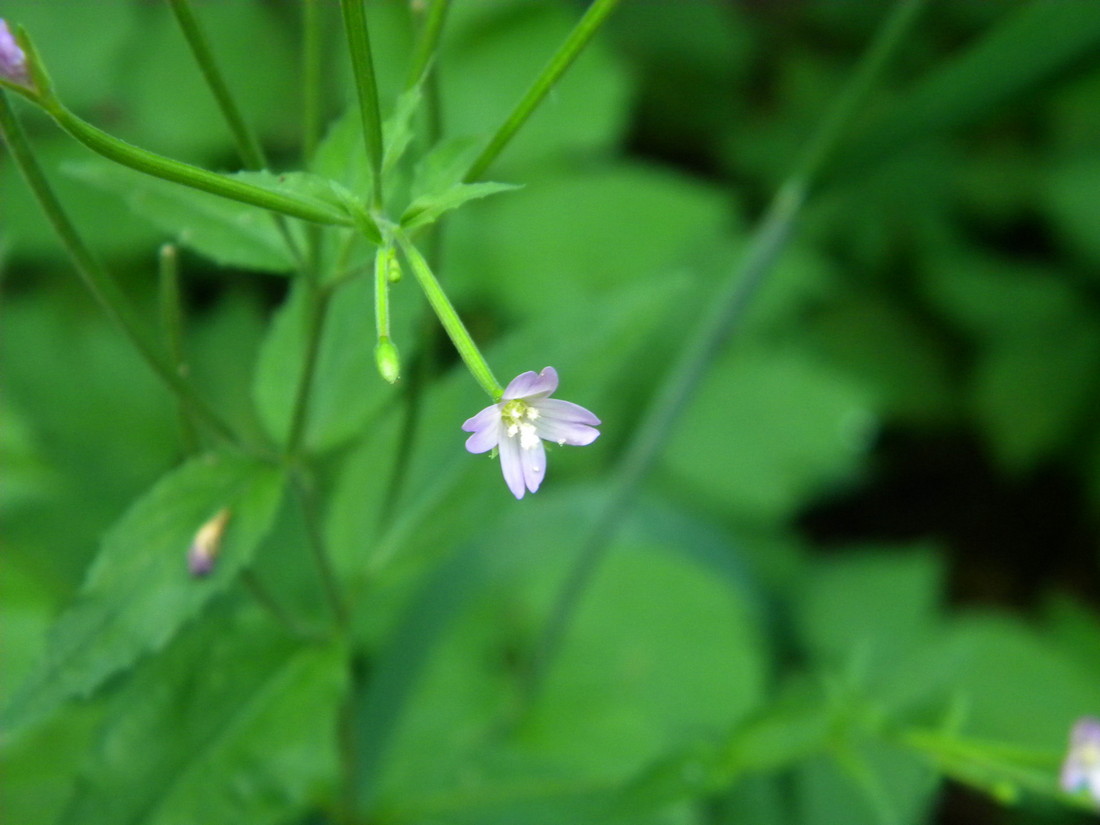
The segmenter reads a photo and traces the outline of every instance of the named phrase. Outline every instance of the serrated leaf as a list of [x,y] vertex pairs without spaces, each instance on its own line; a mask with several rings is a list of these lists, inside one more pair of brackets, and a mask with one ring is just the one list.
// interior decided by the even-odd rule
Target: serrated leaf
[[407,207],[401,218],[402,227],[410,230],[433,223],[443,214],[459,207],[470,200],[479,199],[501,192],[522,188],[518,185],[493,182],[480,182],[469,184],[458,183],[437,194],[418,197]]
[[412,192],[415,197],[443,190],[459,182],[466,170],[477,155],[481,141],[471,136],[461,136],[441,139],[415,164]]
[[421,81],[401,94],[398,98],[394,112],[383,125],[384,144],[383,173],[388,172],[398,163],[406,150],[413,136],[412,119],[422,99]]
[[[62,614],[51,631],[45,660],[32,672],[0,716],[0,729],[11,733],[45,718],[70,699],[90,695],[111,676],[133,665],[141,656],[161,648],[216,595],[223,591],[249,562],[275,515],[281,497],[282,477],[278,470],[235,455],[197,458],[165,477],[127,512],[106,537],[75,604]],[[224,507],[232,514],[221,543],[218,562],[212,574],[201,581],[189,577],[186,553],[199,528]]]
[[134,213],[161,229],[180,244],[222,265],[274,273],[285,273],[294,269],[294,261],[271,215],[258,208],[141,174],[116,165],[95,160],[65,165],[65,170],[75,177],[97,188],[120,195]]
[[88,758],[84,778],[61,821],[70,825],[94,825],[105,822],[162,825],[249,823],[255,825],[285,821],[303,806],[318,785],[335,782],[338,766],[335,740],[337,711],[347,678],[343,649],[337,645],[306,649],[293,644],[275,628],[248,614],[234,621],[217,614],[183,634],[164,655],[143,666],[109,709],[99,744]]

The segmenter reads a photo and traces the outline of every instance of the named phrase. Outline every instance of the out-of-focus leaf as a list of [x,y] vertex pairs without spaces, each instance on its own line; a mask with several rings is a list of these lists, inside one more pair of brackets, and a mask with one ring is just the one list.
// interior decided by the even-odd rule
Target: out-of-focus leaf
[[[409,607],[404,622],[387,644],[360,718],[371,775],[381,774],[385,808],[445,817],[456,822],[544,821],[539,805],[614,785],[666,749],[719,733],[754,707],[761,696],[763,669],[751,610],[729,583],[683,553],[632,538],[617,544],[591,583],[538,698],[513,734],[502,738],[499,725],[520,675],[509,666],[510,653],[535,641],[566,569],[573,563],[591,501],[575,496],[542,501],[536,512],[513,513],[440,567]],[[494,535],[510,536],[511,553],[501,554]],[[515,788],[506,801],[493,790],[501,786]],[[452,739],[443,747],[438,737],[448,730]]]
[[[439,80],[444,122],[452,135],[487,135],[502,122],[574,26],[581,11],[565,4],[472,3],[454,5],[448,18],[448,36],[443,38],[439,66],[462,66],[462,71],[441,71]],[[630,85],[627,71],[597,37],[584,51],[489,171],[495,177],[512,177],[520,167],[528,167],[534,163],[609,150],[625,128]]]
[[[1100,45],[1100,7],[1090,3],[1053,3],[1037,0],[1005,14],[1001,21],[967,50],[917,85],[913,91],[899,99],[894,110],[869,127],[864,136],[851,142],[836,164],[841,175],[855,168],[896,154],[910,143],[927,135],[960,127],[1064,72]],[[1044,43],[1044,48],[1036,48],[1035,43]]]
[[[23,825],[56,825],[68,798],[78,780],[80,771],[102,715],[102,709],[96,702],[88,705],[66,707],[39,728],[13,742],[5,742],[0,757],[0,770],[2,774],[3,814],[5,818]],[[5,639],[11,638],[5,629]]]
[[804,504],[811,495],[852,473],[876,422],[866,390],[798,349],[741,345],[718,359],[670,436],[664,462],[675,482],[688,494],[724,513],[737,512],[753,520],[766,521],[782,518]]
[[915,645],[926,640],[939,624],[939,597],[943,581],[943,571],[935,555],[926,549],[905,553],[868,548],[864,553],[849,553],[837,558],[823,559],[812,567],[798,613],[798,625],[804,642],[811,653],[821,664],[848,671],[858,681],[877,680],[891,673],[898,660],[908,654]]
[[[223,164],[226,157],[235,157],[231,134],[175,18],[165,5],[140,6],[127,51],[119,55],[120,63],[111,73],[111,91],[123,100],[127,116],[113,132],[151,150],[193,162],[209,162],[212,154]],[[194,9],[216,60],[243,115],[266,145],[286,144],[295,138],[298,125],[294,114],[296,107],[288,104],[288,95],[298,77],[297,46],[273,8],[254,0],[240,2],[203,4]],[[242,48],[242,37],[247,44],[262,44],[262,48]]]
[[459,207],[468,201],[487,197],[494,194],[519,188],[517,185],[493,182],[481,182],[470,184],[457,184],[444,191],[431,195],[424,195],[414,200],[402,214],[400,222],[405,229],[413,229],[433,223],[443,214]]
[[923,325],[902,307],[891,301],[873,296],[848,295],[820,309],[815,318],[812,331],[813,338],[829,356],[829,360],[841,370],[856,377],[876,398],[877,406],[885,413],[903,421],[918,423],[941,420],[952,411],[954,388],[950,379],[948,352],[935,330]]
[[185,632],[163,655],[144,664],[109,708],[98,745],[87,758],[84,778],[61,821],[67,825],[138,821],[152,825],[198,822],[218,824],[284,822],[302,807],[319,785],[336,783],[336,716],[348,672],[340,646],[297,648],[276,628],[259,621],[228,620],[220,613]]
[[448,223],[446,260],[449,264],[448,277],[461,290],[475,290],[513,314],[532,317],[563,311],[572,303],[601,300],[616,286],[636,282],[657,272],[677,272],[701,239],[710,239],[729,222],[728,200],[720,191],[642,165],[614,164],[577,174],[542,180],[504,198],[483,200],[455,213]]
[[833,825],[838,811],[843,811],[845,821],[858,825],[909,825],[926,821],[936,785],[936,775],[921,758],[904,750],[873,741],[857,742],[839,744],[832,754],[812,759],[796,772],[794,784],[795,808],[799,825]]
[[1097,264],[1100,264],[1100,162],[1090,156],[1076,161],[1063,163],[1052,170],[1046,192],[1045,205],[1050,215],[1053,227],[1071,249],[1077,253],[1089,264],[1082,270],[1092,276],[1095,283],[1100,283]]
[[119,194],[136,214],[156,225],[178,243],[222,265],[274,273],[287,273],[294,268],[294,260],[278,230],[273,216],[258,208],[141,174],[126,168],[96,160],[68,166],[69,172],[79,179],[99,188]]
[[1060,329],[1052,328],[1043,333],[1021,335],[992,343],[979,362],[972,398],[974,409],[997,456],[1009,470],[1024,471],[1045,455],[1066,443],[1095,410],[1095,397],[1100,388],[1100,329],[1076,318],[1068,318]]
[[[169,475],[133,506],[106,537],[76,603],[62,614],[51,632],[45,659],[31,674],[0,715],[0,727],[8,731],[20,730],[48,716],[68,699],[90,695],[112,675],[131,666],[140,656],[162,648],[211,598],[224,590],[247,564],[271,522],[280,499],[282,479],[278,470],[230,455],[198,458]],[[203,581],[190,578],[187,569],[187,551],[199,528],[225,507],[231,512],[215,571]]]

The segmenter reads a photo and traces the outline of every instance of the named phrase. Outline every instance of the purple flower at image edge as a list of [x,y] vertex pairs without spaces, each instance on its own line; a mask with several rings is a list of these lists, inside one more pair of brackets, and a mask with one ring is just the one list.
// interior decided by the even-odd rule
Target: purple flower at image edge
[[1074,725],[1071,732],[1069,751],[1062,767],[1060,781],[1061,788],[1068,793],[1076,793],[1085,789],[1096,804],[1100,805],[1100,719],[1090,716],[1079,719]]
[[517,499],[522,499],[527,491],[536,492],[545,476],[546,458],[543,440],[563,445],[582,446],[590,444],[600,435],[596,428],[601,422],[593,413],[577,404],[549,397],[558,387],[558,375],[554,368],[546,367],[540,373],[524,372],[509,383],[500,402],[487,407],[463,423],[462,429],[473,434],[466,441],[467,451],[477,454],[498,448],[503,476],[509,488]]
[[25,54],[18,45],[6,21],[0,17],[0,76],[18,84],[29,85],[29,76],[27,72]]

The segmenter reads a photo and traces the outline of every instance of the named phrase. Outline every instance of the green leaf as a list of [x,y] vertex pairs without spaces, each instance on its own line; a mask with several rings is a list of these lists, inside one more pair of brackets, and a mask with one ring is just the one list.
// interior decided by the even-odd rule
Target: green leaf
[[258,208],[155,178],[106,162],[95,160],[65,166],[71,175],[98,188],[121,196],[134,213],[158,227],[179,244],[223,265],[274,273],[287,273],[294,268],[294,260],[278,230],[273,216]]
[[819,560],[809,572],[808,581],[798,611],[798,625],[805,645],[820,664],[836,669],[855,669],[854,677],[860,681],[879,679],[892,673],[898,659],[906,655],[936,629],[939,617],[939,598],[944,576],[941,564],[934,553],[927,549],[908,551],[877,547],[858,552],[848,552],[839,557]]
[[[10,732],[24,728],[47,717],[69,699],[90,695],[113,675],[132,666],[139,657],[162,648],[213,597],[223,591],[248,563],[274,516],[281,497],[282,479],[278,470],[235,456],[209,456],[196,459],[167,476],[125,514],[107,536],[75,604],[63,613],[51,631],[46,657],[0,714],[0,728]],[[214,573],[199,581],[188,575],[186,553],[200,527],[225,507],[231,512]]]
[[[568,5],[555,3],[452,3],[439,59],[441,67],[462,66],[461,71],[440,71],[439,81],[444,123],[451,134],[484,135],[507,116],[526,88],[576,24],[577,15]],[[510,177],[515,169],[550,160],[590,157],[612,150],[627,126],[633,78],[626,64],[601,37],[591,42],[502,155],[496,168]]]
[[836,165],[840,175],[854,174],[854,168],[897,155],[910,143],[928,135],[970,124],[993,109],[1029,92],[1071,66],[1100,47],[1100,6],[1090,3],[1061,3],[1036,0],[1004,14],[1002,20],[973,45],[917,85],[911,93],[900,98],[894,110],[868,129],[865,136],[852,142]]
[[[360,700],[361,781],[380,786],[381,798],[368,801],[416,820],[434,817],[457,822],[549,821],[542,811],[581,804],[585,794],[610,789],[664,751],[720,734],[756,706],[763,693],[764,669],[754,610],[719,568],[666,543],[675,538],[649,539],[645,525],[631,522],[591,582],[539,695],[516,727],[506,727],[523,671],[509,662],[518,653],[527,662],[566,571],[575,563],[584,530],[600,497],[588,491],[530,502],[536,507],[510,511],[440,565],[413,598],[376,659],[375,677]],[[501,554],[493,536],[509,536],[510,552]]]
[[383,124],[384,153],[383,158],[383,172],[389,172],[402,158],[413,136],[412,120],[422,99],[421,85],[423,78],[413,86],[401,94],[398,98],[394,112]]
[[[793,346],[741,345],[716,360],[695,398],[671,433],[664,463],[673,478],[699,500],[726,513],[737,512],[755,520],[781,519],[791,514],[811,497],[855,470],[876,420],[865,389]],[[716,449],[716,445],[732,445],[727,449]]]
[[459,207],[468,201],[484,198],[495,193],[522,188],[516,185],[492,182],[480,182],[471,184],[456,184],[444,191],[435,194],[418,197],[407,207],[401,218],[401,226],[406,229],[413,229],[433,223],[443,214]]
[[1084,274],[1097,278],[1097,264],[1100,260],[1100,163],[1090,156],[1061,164],[1052,170],[1044,199],[1053,226],[1070,249],[1080,255],[1087,265],[1081,269]]
[[84,779],[61,821],[64,825],[97,825],[104,822],[167,825],[202,822],[206,825],[263,825],[284,821],[303,808],[320,785],[336,785],[338,769],[336,741],[337,713],[346,682],[345,654],[339,645],[311,648],[296,647],[278,629],[250,614],[228,618],[220,611],[184,633],[163,655],[144,664],[113,702],[104,721],[101,738],[87,759]]

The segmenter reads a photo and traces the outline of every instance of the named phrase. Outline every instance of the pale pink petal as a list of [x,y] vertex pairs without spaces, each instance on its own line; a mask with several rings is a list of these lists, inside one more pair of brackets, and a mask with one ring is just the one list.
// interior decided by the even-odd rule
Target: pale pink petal
[[462,424],[461,429],[467,432],[477,432],[488,428],[492,426],[500,420],[500,410],[496,403],[485,408],[474,416],[468,419]]
[[538,411],[541,419],[550,419],[559,422],[585,424],[591,426],[597,426],[602,423],[595,415],[585,408],[577,404],[559,399],[542,399],[533,405]]
[[543,398],[551,394],[558,388],[558,376],[556,370],[552,367],[547,367],[537,374],[532,371],[525,372],[518,376],[510,382],[504,393],[503,398],[507,400],[520,399],[534,399]]
[[541,417],[536,424],[536,432],[540,438],[562,445],[579,446],[585,446],[590,444],[600,435],[599,431],[594,428],[584,424],[560,421]]
[[505,437],[500,440],[499,447],[499,455],[502,472],[507,485],[517,499],[521,499],[525,496],[524,469],[524,460],[521,454],[523,451],[519,444],[519,439],[514,437]]
[[466,448],[470,453],[477,454],[484,453],[498,446],[501,439],[501,426],[499,423],[495,426],[491,426],[476,432],[467,439],[465,444]]
[[537,491],[545,475],[546,465],[546,459],[545,450],[540,440],[535,445],[528,449],[521,449],[524,479],[527,489],[533,493]]

